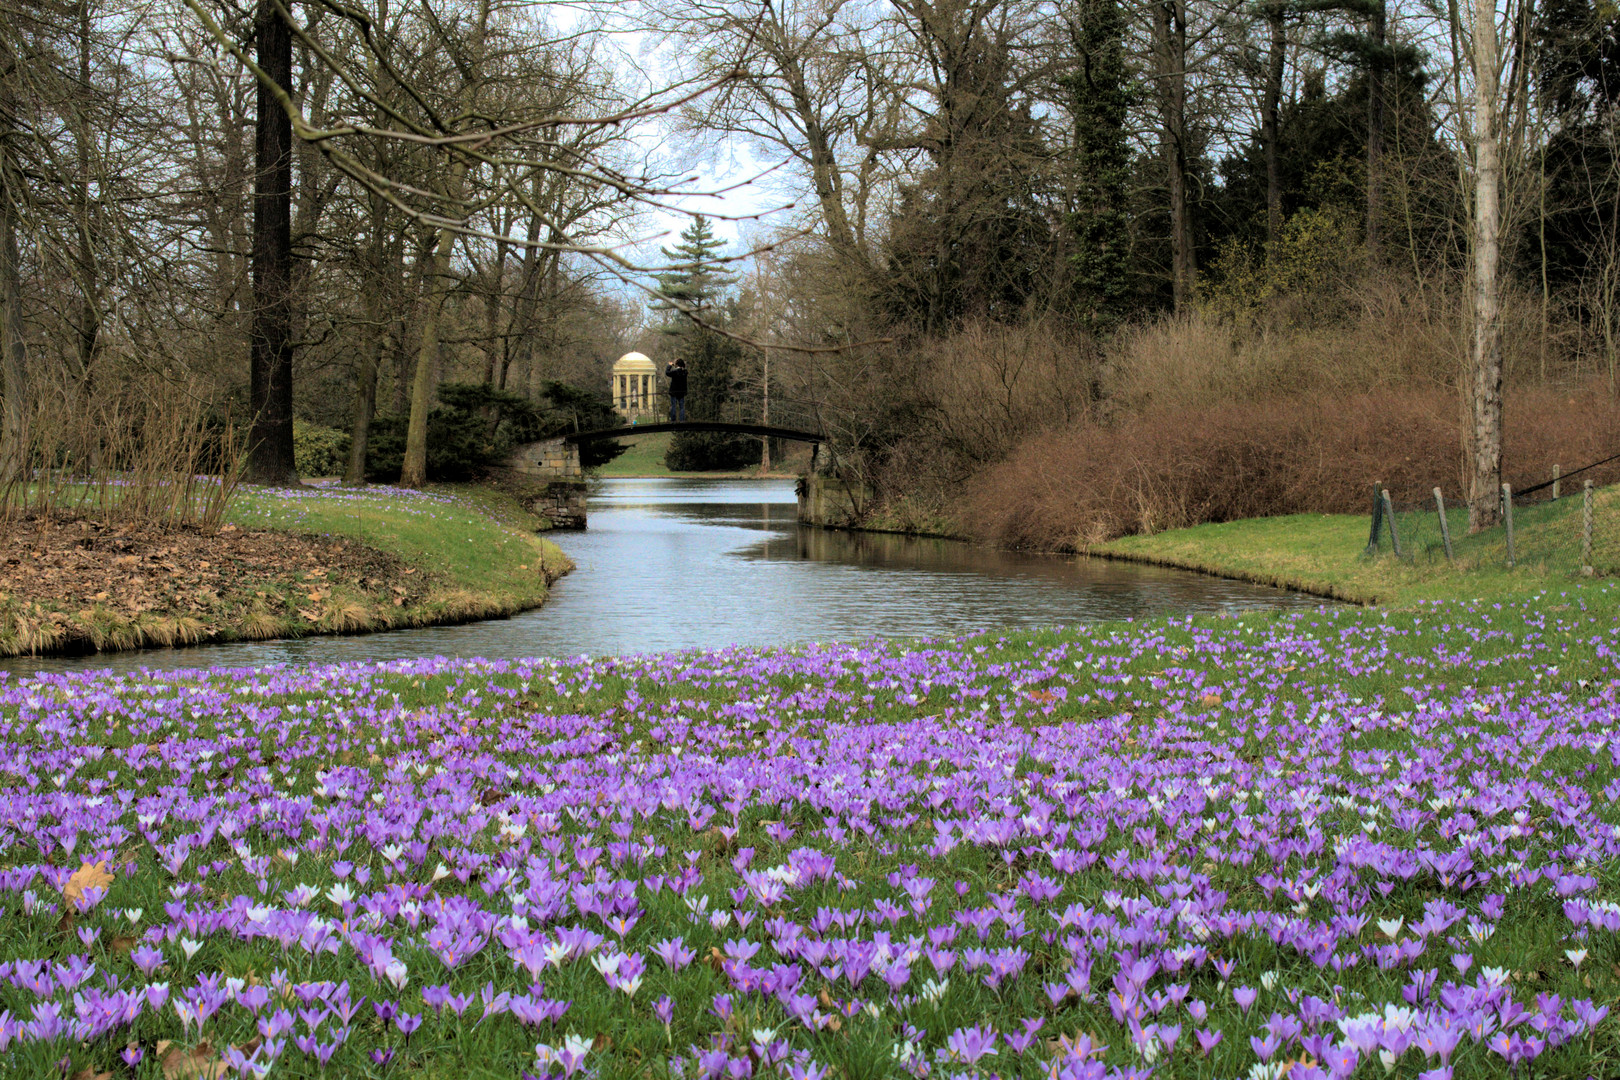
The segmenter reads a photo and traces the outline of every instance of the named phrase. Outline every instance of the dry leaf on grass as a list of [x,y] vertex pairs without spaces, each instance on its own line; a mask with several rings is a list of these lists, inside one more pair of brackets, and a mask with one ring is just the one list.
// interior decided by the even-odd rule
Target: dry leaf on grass
[[86,1066],[73,1073],[70,1080],[111,1080],[111,1073],[97,1070],[90,1066]]
[[85,863],[70,877],[63,889],[63,895],[68,904],[76,908],[89,888],[107,888],[113,883],[114,877],[108,870],[106,861],[102,860],[93,865]]
[[1201,698],[1201,704],[1207,707],[1221,704],[1222,700],[1222,693],[1218,690],[1204,692]]
[[[229,1074],[230,1068],[223,1058],[221,1051],[217,1051],[206,1040],[191,1048],[175,1045],[169,1040],[161,1040],[156,1045],[156,1054],[159,1059],[165,1080],[217,1080]],[[260,1039],[254,1038],[236,1048],[245,1055],[250,1055],[259,1047]]]

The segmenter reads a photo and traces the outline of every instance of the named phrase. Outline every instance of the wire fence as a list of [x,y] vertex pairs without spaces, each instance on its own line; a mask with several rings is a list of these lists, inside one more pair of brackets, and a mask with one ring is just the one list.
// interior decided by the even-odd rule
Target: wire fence
[[1393,559],[1415,566],[1463,570],[1496,567],[1520,569],[1570,577],[1620,573],[1620,487],[1596,487],[1586,475],[1620,458],[1616,455],[1564,473],[1554,465],[1549,477],[1516,490],[1504,483],[1498,497],[1499,524],[1470,533],[1468,505],[1459,494],[1449,494],[1436,487],[1425,500],[1396,500],[1382,483],[1372,484],[1369,537],[1362,559]]

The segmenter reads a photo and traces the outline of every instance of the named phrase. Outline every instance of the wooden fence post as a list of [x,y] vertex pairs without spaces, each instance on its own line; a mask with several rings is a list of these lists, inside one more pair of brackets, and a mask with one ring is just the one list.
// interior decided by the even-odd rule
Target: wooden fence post
[[1558,500],[1560,496],[1560,476],[1561,474],[1560,465],[1555,463],[1552,467],[1552,500]]
[[1382,493],[1382,502],[1384,515],[1387,519],[1394,554],[1397,559],[1402,558],[1402,553],[1396,525],[1395,515],[1388,490],[1384,489]]
[[1507,564],[1510,569],[1515,565],[1515,549],[1511,484],[1504,483],[1501,488],[1501,492],[1506,538]]
[[1449,564],[1453,561],[1453,554],[1448,521],[1442,492],[1439,487],[1434,487],[1433,492],[1436,503],[1446,559]]
[[1371,525],[1367,547],[1364,554],[1369,555],[1374,555],[1378,552],[1379,538],[1383,513],[1383,503],[1381,499],[1382,486],[1380,481],[1373,481]]
[[1583,487],[1583,532],[1581,566],[1581,573],[1585,576],[1591,576],[1595,573],[1592,561],[1592,544],[1593,504],[1592,497],[1593,485],[1591,480],[1585,480]]

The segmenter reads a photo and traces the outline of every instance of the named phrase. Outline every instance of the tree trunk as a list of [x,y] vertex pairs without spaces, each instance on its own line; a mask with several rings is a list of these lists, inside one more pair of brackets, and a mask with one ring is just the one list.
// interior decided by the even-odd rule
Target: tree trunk
[[[374,415],[379,364],[384,345],[384,336],[378,327],[374,327],[370,338],[360,354],[360,368],[357,374],[356,399],[351,441],[351,451],[344,478],[344,484],[363,486],[366,482],[366,462],[369,444],[369,427]],[[373,306],[368,297],[368,314],[374,312],[377,319],[381,318],[381,305]]]
[[[292,159],[291,121],[271,89],[262,82],[257,86],[256,143],[256,173],[253,206],[252,269],[253,301],[250,349],[250,405],[252,416],[247,478],[262,483],[291,483],[297,480],[293,445],[291,300],[292,272],[291,219]],[[292,84],[291,31],[270,0],[261,0],[256,17],[257,61],[266,76],[285,92]]]
[[[95,135],[88,105],[82,98],[73,115],[74,138],[77,162],[75,223],[79,248],[77,259],[79,281],[80,309],[76,327],[79,391],[86,401],[92,387],[93,369],[100,350],[101,312],[100,268],[96,245],[101,235],[101,218],[93,194],[91,145]],[[78,65],[81,91],[88,93],[92,84],[91,45],[91,6],[89,0],[79,0]]]
[[[428,293],[421,317],[421,334],[411,393],[411,406],[400,486],[419,487],[426,483],[427,429],[433,394],[433,379],[440,349],[439,322],[451,288],[450,264],[456,233],[451,227],[440,227],[425,285]],[[462,115],[469,115],[476,110],[483,50],[492,0],[480,0],[472,40],[468,51],[467,72],[459,95]],[[461,204],[468,165],[466,159],[458,155],[453,160],[445,189],[446,201],[450,214]]]
[[[438,242],[432,254],[425,283],[427,294],[420,316],[420,341],[411,388],[410,413],[403,464],[399,483],[401,487],[417,488],[426,484],[428,417],[432,404],[434,371],[440,347],[439,322],[451,288],[450,259],[456,234],[453,229],[440,228]],[[459,162],[453,166],[449,192],[451,205],[460,201],[465,166]]]
[[[504,344],[509,341],[509,333],[501,333],[502,317],[506,306],[504,289],[505,265],[508,255],[508,244],[498,240],[492,273],[486,298],[486,357],[484,382],[486,386],[494,386],[499,371],[502,366],[497,353],[498,348],[504,351]],[[500,230],[503,236],[510,232],[512,222],[509,215]],[[507,317],[507,332],[511,329],[511,318]]]
[[387,240],[385,235],[387,208],[380,194],[371,193],[369,197],[371,214],[370,259],[364,284],[365,296],[364,310],[367,324],[357,377],[355,406],[351,437],[351,451],[344,478],[346,484],[360,486],[366,483],[366,461],[369,443],[369,428],[375,412],[378,373],[389,336],[382,331],[385,315]]
[[[770,397],[769,390],[770,368],[770,349],[765,347],[762,351],[762,425],[768,427],[770,423]],[[769,473],[771,468],[770,438],[765,436],[762,440],[762,452],[760,469],[761,473]]]
[[1267,215],[1267,248],[1274,249],[1280,237],[1282,221],[1280,163],[1280,112],[1286,57],[1285,9],[1280,0],[1267,7],[1266,15],[1270,31],[1270,47],[1262,113],[1262,137],[1264,145],[1267,185],[1266,201]]
[[1473,64],[1475,79],[1475,179],[1474,234],[1469,375],[1469,456],[1471,468],[1469,490],[1469,525],[1471,533],[1495,524],[1500,520],[1499,496],[1502,472],[1502,360],[1499,287],[1500,165],[1496,24],[1493,0],[1475,0]]
[[1368,124],[1366,150],[1366,248],[1369,258],[1376,262],[1380,255],[1380,224],[1382,203],[1381,166],[1385,122],[1386,26],[1387,11],[1383,0],[1377,0],[1373,7],[1370,32],[1372,52],[1368,65]]
[[[3,411],[0,415],[0,483],[11,484],[23,479],[26,463],[26,429],[29,399],[26,348],[22,317],[20,259],[15,208],[20,200],[21,175],[6,157],[0,156],[0,379],[3,383]],[[9,113],[2,76],[0,76],[0,124],[6,120]],[[0,139],[0,154],[3,155],[4,141]]]
[[1166,160],[1171,237],[1173,298],[1176,309],[1181,310],[1194,299],[1196,267],[1192,226],[1187,188],[1186,107],[1186,24],[1184,0],[1161,0],[1155,7],[1156,54],[1161,98],[1163,148]]

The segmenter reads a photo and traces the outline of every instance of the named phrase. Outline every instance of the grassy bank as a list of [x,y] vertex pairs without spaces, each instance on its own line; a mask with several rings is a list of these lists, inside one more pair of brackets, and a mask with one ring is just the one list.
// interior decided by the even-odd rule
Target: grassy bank
[[1620,769],[1615,744],[1614,586],[1598,582],[1555,595],[1398,612],[1343,609],[1145,622],[965,639],[562,661],[420,661],[256,673],[203,671],[0,680],[0,837],[9,848],[0,918],[0,1070],[19,1076],[263,1073],[291,1077],[750,1077],[759,1080],[990,1078],[1394,1077],[1398,1080],[1613,1076],[1620,1070],[1620,1030],[1608,1012],[1620,989]]
[[[1450,564],[1444,558],[1436,516],[1399,515],[1397,521],[1406,527],[1404,559],[1394,558],[1384,532],[1381,555],[1366,557],[1370,518],[1366,515],[1295,515],[1250,519],[1122,538],[1088,547],[1090,554],[1199,571],[1359,603],[1403,606],[1430,600],[1512,597],[1569,585],[1579,579],[1582,501],[1575,497],[1518,508],[1515,514],[1515,566],[1508,569],[1505,530],[1500,527],[1468,536],[1466,511],[1452,509],[1448,515],[1455,558]],[[1592,561],[1598,577],[1620,572],[1620,488],[1608,487],[1594,492],[1594,539]]]
[[39,565],[22,568],[60,582],[42,595],[25,579],[0,598],[0,655],[95,651],[384,630],[511,615],[544,603],[550,583],[570,566],[558,548],[533,533],[537,523],[514,497],[492,489],[457,485],[414,491],[303,486],[295,489],[245,488],[237,495],[218,534],[122,527],[108,533],[81,521],[44,526],[46,535],[81,530],[90,556],[71,566],[72,550],[54,562],[42,551],[31,552]]

